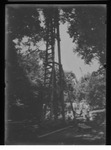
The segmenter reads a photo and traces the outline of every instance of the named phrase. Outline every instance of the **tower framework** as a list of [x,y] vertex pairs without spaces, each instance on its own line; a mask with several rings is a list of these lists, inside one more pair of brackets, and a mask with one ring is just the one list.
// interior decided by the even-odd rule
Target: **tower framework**
[[[60,44],[59,24],[59,12],[57,8],[53,8],[52,11],[47,14],[46,19],[46,53],[44,66],[45,70],[44,81],[44,100],[45,104],[44,111],[44,116],[47,115],[47,111],[49,113],[50,111],[50,118],[55,120],[59,118],[57,117],[62,114],[63,121],[64,119],[65,121],[64,106],[63,88],[63,81],[64,75],[62,66],[61,61]],[[57,42],[58,54],[58,62],[55,62],[55,42]]]

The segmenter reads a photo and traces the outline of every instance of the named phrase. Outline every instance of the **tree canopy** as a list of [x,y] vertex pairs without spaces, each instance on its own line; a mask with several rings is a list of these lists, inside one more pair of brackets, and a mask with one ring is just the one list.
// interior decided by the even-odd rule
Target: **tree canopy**
[[[76,42],[78,48],[74,49],[74,52],[78,53],[81,57],[81,58],[85,60],[86,64],[89,64],[93,58],[97,58],[101,66],[102,65],[106,62],[106,7],[102,5],[98,6],[93,6],[88,5],[90,6],[76,6],[72,8],[72,7],[67,9],[63,9],[64,11],[64,15],[66,19],[69,23],[68,30],[68,32],[71,38],[73,38],[73,42]],[[64,18],[63,19],[64,21]]]
[[[6,75],[7,89],[7,103],[5,103],[9,105],[6,106],[9,112],[9,113],[8,117],[12,119],[17,119],[21,117],[28,117],[29,118],[35,115],[39,115],[41,111],[41,109],[42,103],[39,101],[41,93],[41,86],[35,88],[32,83],[34,83],[31,81],[38,79],[39,81],[41,80],[40,75],[39,73],[38,77],[34,78],[39,70],[40,70],[40,66],[38,60],[40,60],[41,55],[36,44],[41,38],[40,32],[41,34],[41,29],[39,17],[39,13],[36,8],[37,7],[32,8],[23,6],[13,6],[11,5],[7,7],[6,16],[6,31],[7,41],[8,45],[6,51],[6,69],[7,77]],[[27,47],[27,51],[23,55],[22,49],[24,48],[22,47]],[[23,42],[23,37],[27,37],[27,42]],[[32,45],[36,47],[32,54]],[[33,91],[38,91],[38,95],[33,93],[35,92]],[[18,116],[21,111],[23,111],[21,115],[19,116]],[[17,110],[19,110],[18,115],[17,114]],[[17,41],[15,42],[15,44],[13,40]],[[30,115],[33,114],[32,116]]]

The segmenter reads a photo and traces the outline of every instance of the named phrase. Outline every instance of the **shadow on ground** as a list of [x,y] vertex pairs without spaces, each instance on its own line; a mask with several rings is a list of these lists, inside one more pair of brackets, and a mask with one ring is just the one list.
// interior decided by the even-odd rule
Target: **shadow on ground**
[[[59,124],[55,126],[54,125],[50,125],[48,128],[48,125],[40,126],[38,126],[36,122],[21,122],[17,123],[11,122],[7,125],[8,128],[5,141],[6,141],[6,145],[105,145],[105,126],[101,124],[100,125],[96,124],[93,122],[89,122],[83,123],[86,125],[92,127],[88,130],[79,128],[79,124],[82,122],[75,122],[77,123],[72,122],[68,124]],[[47,136],[45,136],[41,138],[38,137],[41,135],[43,135],[51,132],[69,126],[73,126],[59,132],[56,132]]]

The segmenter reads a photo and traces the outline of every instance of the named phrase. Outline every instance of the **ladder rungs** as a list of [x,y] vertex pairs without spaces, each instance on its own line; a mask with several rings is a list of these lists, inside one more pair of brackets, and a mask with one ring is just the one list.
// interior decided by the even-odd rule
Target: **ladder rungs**
[[52,70],[51,66],[50,68],[46,68],[45,71],[51,72]]
[[52,48],[46,50],[48,51],[46,52],[51,51],[52,51]]
[[49,64],[45,67],[51,67],[53,66]]
[[52,72],[46,72],[46,76],[48,76],[48,73],[50,77],[51,73]]
[[48,59],[53,59],[53,57],[51,56],[46,59],[50,60]]
[[51,74],[53,72],[45,72],[45,74]]
[[50,62],[44,63],[45,65],[52,64],[53,64],[53,63],[61,66],[62,65],[56,62],[48,61]]
[[49,70],[47,69],[52,69],[52,66],[48,66],[44,69]]
[[46,68],[45,70],[51,72],[52,71],[52,67],[48,67],[50,68]]
[[45,69],[45,70],[50,72],[52,69],[51,65],[50,67],[46,68]]
[[46,54],[51,55],[53,53],[48,53]]
[[53,58],[48,58],[48,60],[49,62],[53,60]]
[[49,62],[46,63],[45,61],[44,65],[47,65],[50,66],[48,65],[52,66],[50,64],[54,63],[52,62],[49,61]]
[[46,74],[44,75],[48,76],[48,73],[50,77],[51,73],[52,72],[46,72]]

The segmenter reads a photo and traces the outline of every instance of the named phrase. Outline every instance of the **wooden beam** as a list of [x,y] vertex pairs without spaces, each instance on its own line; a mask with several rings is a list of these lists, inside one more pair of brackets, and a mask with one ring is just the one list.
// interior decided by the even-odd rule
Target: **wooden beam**
[[38,138],[46,137],[46,136],[59,132],[72,127],[74,126],[69,126],[58,130],[56,130],[55,131],[42,135],[38,136]]

